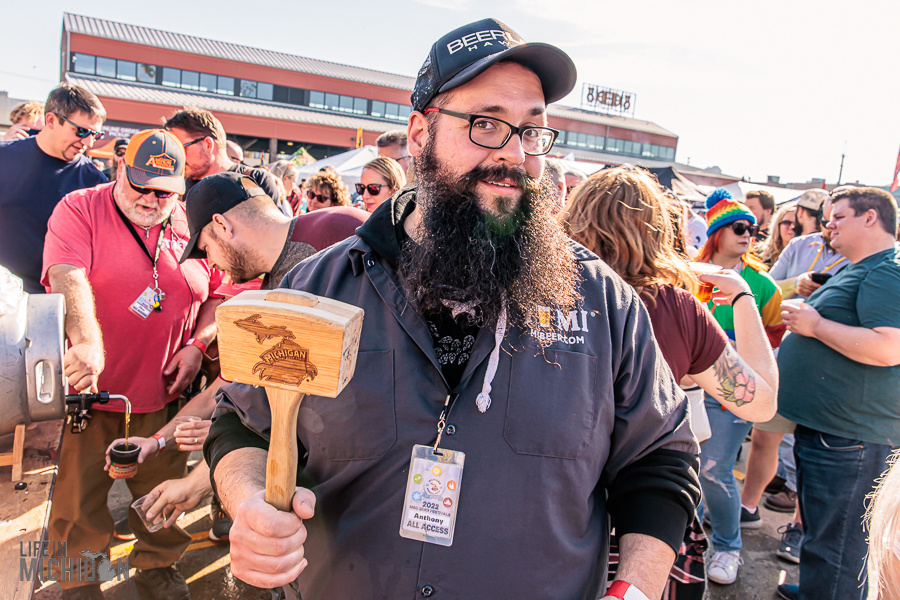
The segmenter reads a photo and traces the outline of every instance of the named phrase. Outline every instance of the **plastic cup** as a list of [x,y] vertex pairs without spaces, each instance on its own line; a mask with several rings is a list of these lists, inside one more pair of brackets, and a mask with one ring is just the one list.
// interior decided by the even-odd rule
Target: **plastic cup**
[[[195,421],[202,420],[197,416],[178,416],[173,419],[176,424],[176,432],[178,431],[179,427],[185,424]],[[179,443],[178,448],[180,450],[184,450]]]
[[132,503],[132,508],[137,512],[148,531],[151,533],[155,532],[163,528],[166,519],[164,514],[155,515],[152,520],[147,518],[146,511],[150,509],[155,501],[158,499],[158,495],[145,495]]
[[[707,274],[714,274],[722,271],[722,267],[713,264],[700,262],[691,262],[687,264],[693,272],[698,275]],[[715,285],[699,280],[697,288],[694,294],[700,302],[705,303],[710,302]]]
[[141,448],[135,444],[129,443],[127,444],[121,443],[114,446],[110,451],[110,458],[111,464],[109,470],[109,476],[114,479],[123,479],[133,477],[136,473],[138,464],[137,461]]
[[786,307],[791,307],[797,309],[801,308],[801,306],[805,301],[801,299],[788,299],[781,302],[782,311]]

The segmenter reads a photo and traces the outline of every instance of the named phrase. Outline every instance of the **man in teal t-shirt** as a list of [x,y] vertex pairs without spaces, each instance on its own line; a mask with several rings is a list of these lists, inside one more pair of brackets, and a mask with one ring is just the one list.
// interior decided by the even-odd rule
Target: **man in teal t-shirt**
[[801,548],[799,588],[788,583],[778,587],[783,597],[805,600],[841,600],[866,597],[866,584],[860,587],[857,577],[865,565],[866,538],[862,523],[865,498],[887,466],[886,458],[900,442],[900,307],[895,299],[900,295],[900,252],[895,245],[897,229],[897,204],[891,195],[876,188],[857,188],[836,193],[830,226],[833,246],[851,263],[814,293],[801,308],[787,307],[782,319],[791,333],[783,341],[778,359],[780,372],[779,413],[798,424],[795,439],[800,504],[805,533]]

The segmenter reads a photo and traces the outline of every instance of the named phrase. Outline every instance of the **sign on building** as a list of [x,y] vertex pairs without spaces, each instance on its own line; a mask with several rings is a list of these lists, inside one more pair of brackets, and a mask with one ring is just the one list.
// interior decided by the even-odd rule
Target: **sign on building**
[[636,98],[636,94],[588,83],[584,83],[582,88],[581,101],[581,108],[599,112],[610,113],[627,114],[633,117]]

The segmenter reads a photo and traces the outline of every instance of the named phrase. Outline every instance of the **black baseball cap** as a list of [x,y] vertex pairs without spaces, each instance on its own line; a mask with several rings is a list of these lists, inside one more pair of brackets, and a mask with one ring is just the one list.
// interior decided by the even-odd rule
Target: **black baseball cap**
[[411,98],[412,108],[422,112],[436,95],[453,89],[473,79],[498,62],[509,61],[519,63],[533,71],[541,81],[546,104],[557,101],[564,97],[574,88],[577,78],[576,68],[570,57],[560,49],[544,43],[526,43],[522,37],[503,23],[493,19],[484,19],[459,28],[445,35],[434,44],[419,72]]
[[235,172],[227,171],[202,178],[189,190],[184,199],[189,230],[191,237],[185,249],[180,262],[190,259],[201,259],[206,258],[205,252],[199,250],[196,246],[201,230],[210,223],[215,214],[223,214],[248,199],[266,194],[253,179]]

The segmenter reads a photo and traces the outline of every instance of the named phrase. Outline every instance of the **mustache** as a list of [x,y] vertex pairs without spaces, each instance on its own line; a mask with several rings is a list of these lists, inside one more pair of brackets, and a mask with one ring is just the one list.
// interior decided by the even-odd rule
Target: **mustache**
[[535,193],[538,191],[537,180],[529,175],[521,166],[509,166],[502,164],[495,165],[479,165],[468,172],[460,179],[461,186],[468,192],[474,191],[475,187],[479,181],[490,180],[510,180],[518,187],[527,192]]

